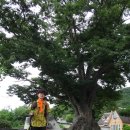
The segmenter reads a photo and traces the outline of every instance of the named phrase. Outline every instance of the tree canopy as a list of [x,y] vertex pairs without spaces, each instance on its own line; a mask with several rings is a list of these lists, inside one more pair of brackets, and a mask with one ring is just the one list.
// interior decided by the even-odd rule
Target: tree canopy
[[[96,107],[96,103],[98,108],[101,108],[109,101],[118,99],[119,95],[118,89],[125,85],[126,81],[130,79],[129,71],[130,73],[130,46],[129,42],[130,38],[130,24],[125,24],[125,20],[129,14],[130,2],[127,0],[74,0],[21,0],[11,0],[7,1],[3,0],[0,6],[0,25],[8,32],[13,34],[13,37],[7,38],[1,31],[0,38],[0,66],[2,75],[9,75],[16,78],[29,81],[31,85],[22,86],[18,85],[14,85],[9,88],[10,93],[18,95],[21,99],[27,103],[31,101],[34,97],[36,89],[44,86],[52,97],[56,97],[60,101],[65,102],[69,101],[74,108],[77,115],[84,115],[89,116],[90,121],[92,119],[91,114],[91,109]],[[29,65],[38,68],[40,72],[39,77],[32,79],[27,79],[28,74],[25,70]],[[21,66],[16,68],[13,63],[21,63]],[[74,130],[79,130],[78,125]],[[89,125],[88,129],[91,129]],[[91,124],[88,120],[89,124]]]

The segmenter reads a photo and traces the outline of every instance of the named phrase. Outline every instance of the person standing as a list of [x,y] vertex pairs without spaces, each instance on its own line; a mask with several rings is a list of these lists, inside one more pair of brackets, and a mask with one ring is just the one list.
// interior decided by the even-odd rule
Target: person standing
[[30,126],[31,130],[46,130],[47,122],[48,124],[47,119],[49,109],[49,105],[45,99],[46,91],[43,89],[39,89],[37,92],[37,97],[38,97],[37,101],[33,102],[31,106],[30,119]]

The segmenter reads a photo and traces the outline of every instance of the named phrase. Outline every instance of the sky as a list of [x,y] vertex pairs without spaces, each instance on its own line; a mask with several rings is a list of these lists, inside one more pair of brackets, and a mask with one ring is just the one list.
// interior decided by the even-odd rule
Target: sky
[[[16,95],[10,96],[7,94],[7,89],[8,89],[10,85],[15,84],[17,84],[24,85],[28,83],[24,81],[19,81],[11,77],[7,76],[6,77],[3,81],[0,81],[0,110],[5,109],[9,109],[7,108],[14,110],[14,109],[20,107],[18,106],[23,106],[24,104],[24,102],[19,99]],[[31,74],[30,78],[31,77],[37,77],[39,73],[39,71],[35,68],[30,67],[26,70],[29,71]]]
[[14,109],[20,106],[23,106],[24,104],[24,102],[20,101],[20,100],[17,96],[13,95],[15,96],[9,96],[7,93],[8,86],[15,83],[16,81],[16,80],[8,76],[9,77],[7,77],[2,81],[0,83],[0,111],[2,109],[6,109],[11,108],[9,109]]

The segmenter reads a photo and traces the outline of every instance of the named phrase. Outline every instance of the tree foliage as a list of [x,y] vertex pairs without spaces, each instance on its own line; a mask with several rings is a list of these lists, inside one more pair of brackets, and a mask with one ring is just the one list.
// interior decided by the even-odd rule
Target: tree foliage
[[11,124],[10,121],[6,120],[2,120],[4,119],[0,120],[0,128],[11,128]]
[[122,91],[122,95],[121,93],[122,97],[121,100],[117,101],[118,111],[121,116],[124,116],[129,117],[130,115],[130,104],[128,100],[130,95],[130,88],[128,87],[129,88],[125,88],[120,91]]
[[11,121],[13,118],[13,113],[12,113],[7,110],[1,110],[0,113],[0,128],[11,128]]
[[[13,34],[13,38],[6,38],[4,34],[1,32],[0,51],[0,66],[2,74],[7,74],[18,79],[29,81],[30,85],[23,86],[17,85],[10,86],[9,93],[18,95],[21,99],[27,103],[35,98],[35,90],[40,87],[44,86],[52,97],[55,97],[63,102],[70,102],[74,108],[77,115],[78,116],[84,115],[89,116],[89,122],[84,116],[83,119],[90,125],[92,120],[92,114],[91,109],[97,108],[101,108],[109,101],[118,99],[120,92],[115,90],[122,88],[130,77],[129,73],[130,71],[130,47],[129,43],[130,37],[130,24],[125,24],[124,17],[129,15],[130,2],[126,0],[86,0],[47,0],[27,1],[23,0],[19,1],[18,0],[6,1],[3,0],[0,6],[0,23],[2,28]],[[32,79],[27,78],[29,74],[25,70],[29,65],[38,68],[40,72],[39,77]],[[21,63],[21,66],[16,68],[13,63]],[[80,129],[78,123],[75,129]],[[87,127],[91,130],[92,125]],[[84,127],[87,125],[79,125]],[[49,99],[53,101],[53,98]]]
[[60,104],[55,106],[51,109],[51,113],[57,121],[58,118],[63,118],[65,120],[69,122],[72,122],[74,117],[74,112],[72,108],[73,107],[68,106],[61,104],[63,105]]
[[130,97],[130,87],[126,88],[125,88],[121,90],[122,95],[121,93],[121,98],[118,102],[117,100],[117,106],[121,108],[129,108],[130,106],[130,102],[128,100]]
[[0,128],[23,128],[26,116],[27,116],[29,112],[29,108],[28,110],[27,106],[22,106],[20,107],[19,107],[13,110],[4,109],[0,111]]
[[123,130],[130,130],[130,126],[126,124],[123,126]]
[[129,117],[130,115],[130,105],[129,107],[122,109],[120,109],[118,110],[120,115],[123,116]]

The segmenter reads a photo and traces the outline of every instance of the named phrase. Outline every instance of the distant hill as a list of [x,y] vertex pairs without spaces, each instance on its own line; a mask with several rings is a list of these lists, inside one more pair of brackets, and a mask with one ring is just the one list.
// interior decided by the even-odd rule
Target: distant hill
[[117,101],[117,106],[123,108],[125,108],[130,107],[130,87],[129,87],[122,89],[122,96],[121,100]]

